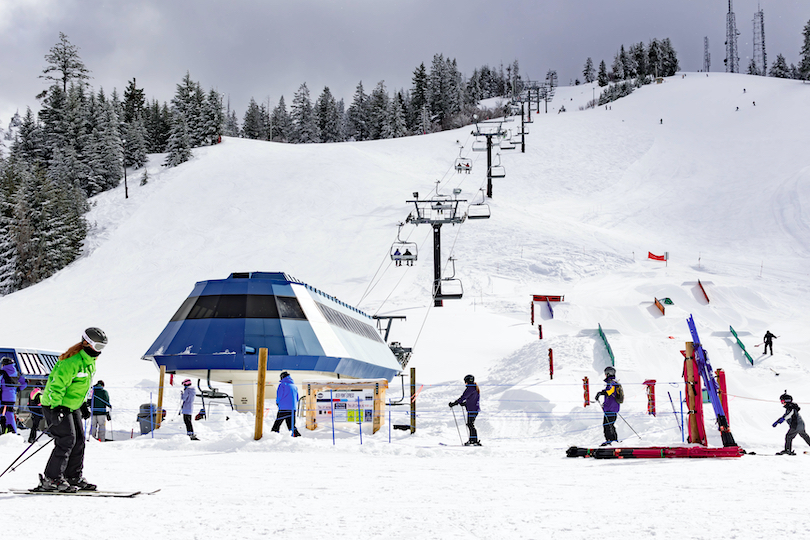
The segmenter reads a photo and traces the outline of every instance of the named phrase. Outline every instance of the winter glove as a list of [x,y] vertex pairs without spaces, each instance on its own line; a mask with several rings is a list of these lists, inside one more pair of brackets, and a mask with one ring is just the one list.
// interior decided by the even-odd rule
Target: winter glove
[[87,403],[86,402],[82,404],[80,408],[81,414],[82,419],[89,419],[91,415],[90,409]]
[[451,407],[451,408],[457,405],[458,405],[458,403],[454,401],[449,403],[449,407]]
[[784,421],[784,417],[780,417],[777,421],[773,423],[773,427],[775,427],[779,424],[780,424]]
[[53,411],[55,415],[55,420],[54,424],[60,424],[66,417],[70,415],[70,409],[64,406],[57,406]]
[[108,413],[106,413],[106,416],[107,420],[111,421],[111,415],[108,411]]

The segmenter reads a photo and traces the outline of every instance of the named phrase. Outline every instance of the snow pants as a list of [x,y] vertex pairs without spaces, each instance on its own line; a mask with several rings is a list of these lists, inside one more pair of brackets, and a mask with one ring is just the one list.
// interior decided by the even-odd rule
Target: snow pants
[[798,435],[810,446],[810,438],[804,429],[798,429],[790,428],[786,434],[785,445],[785,450],[792,451],[792,443],[794,438]]
[[766,341],[764,345],[764,353],[762,354],[767,354],[768,352],[769,347],[770,349],[770,354],[773,355],[773,349],[772,342],[770,342]]
[[289,431],[294,431],[294,419],[293,410],[285,410],[279,409],[277,415],[276,419],[271,430],[278,433],[282,423],[286,422]]
[[466,425],[468,429],[469,433],[469,442],[478,442],[477,431],[474,425],[475,420],[480,412],[478,411],[467,411],[467,418]]
[[194,432],[191,418],[191,414],[183,414],[183,418],[187,431],[187,435],[189,436],[193,436]]
[[603,425],[603,429],[606,442],[607,441],[613,442],[618,440],[615,424],[618,414],[617,412],[604,412]]
[[91,421],[91,436],[96,439],[103,442],[106,440],[106,413],[101,415],[93,415]]
[[17,433],[16,419],[14,413],[14,403],[3,403],[0,407],[0,409],[3,413],[0,419],[0,435],[8,431],[15,433]]
[[84,433],[82,427],[81,411],[77,409],[65,416],[61,423],[57,423],[56,415],[51,407],[43,406],[44,417],[50,426],[49,431],[54,440],[54,448],[45,468],[44,475],[53,480],[61,478],[82,478],[84,452],[85,448]]

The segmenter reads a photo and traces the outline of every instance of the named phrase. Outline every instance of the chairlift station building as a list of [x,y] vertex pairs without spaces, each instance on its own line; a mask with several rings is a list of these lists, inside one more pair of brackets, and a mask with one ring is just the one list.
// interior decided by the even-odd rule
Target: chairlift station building
[[281,272],[232,273],[227,279],[202,281],[198,283],[142,358],[165,368],[167,373],[180,373],[192,377],[232,384],[235,404],[238,411],[254,411],[260,348],[268,348],[267,398],[274,397],[279,373],[287,370],[296,381],[321,377],[325,379],[385,379],[390,382],[403,368],[375,328],[372,317],[338,299]]

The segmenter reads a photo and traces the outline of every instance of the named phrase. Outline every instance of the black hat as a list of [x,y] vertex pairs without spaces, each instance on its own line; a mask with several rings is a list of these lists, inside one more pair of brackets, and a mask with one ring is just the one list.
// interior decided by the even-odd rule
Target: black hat
[[280,375],[280,380],[283,380],[284,378],[289,376],[289,373],[286,371],[282,371]]
[[4,358],[3,356],[1,363],[2,365],[6,365],[13,364],[14,360],[7,356],[5,356]]
[[791,396],[785,391],[780,397],[780,401],[788,403],[791,403],[793,400],[792,396]]
[[468,384],[470,384],[474,382],[475,380],[473,375],[471,374],[469,374],[464,377],[464,382]]
[[103,380],[99,380],[98,382],[97,380],[96,386],[104,387],[104,385],[105,385]]
[[607,366],[604,370],[604,374],[609,377],[615,377],[616,373],[615,367],[611,366]]

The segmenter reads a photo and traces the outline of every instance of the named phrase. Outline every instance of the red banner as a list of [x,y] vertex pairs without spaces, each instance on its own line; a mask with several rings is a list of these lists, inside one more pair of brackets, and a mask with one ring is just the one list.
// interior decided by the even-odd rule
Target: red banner
[[667,259],[666,255],[660,255],[662,256],[652,254],[651,252],[648,252],[648,258],[651,259],[661,261],[666,261]]

